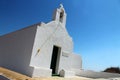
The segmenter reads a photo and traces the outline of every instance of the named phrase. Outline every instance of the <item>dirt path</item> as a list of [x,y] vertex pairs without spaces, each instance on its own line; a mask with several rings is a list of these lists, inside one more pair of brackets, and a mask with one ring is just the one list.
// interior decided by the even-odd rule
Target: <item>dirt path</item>
[[72,78],[68,78],[56,77],[52,77],[46,78],[48,77],[42,78],[31,78],[27,76],[13,71],[0,67],[0,75],[2,75],[10,79],[15,80],[90,80],[90,78],[78,77],[77,76]]

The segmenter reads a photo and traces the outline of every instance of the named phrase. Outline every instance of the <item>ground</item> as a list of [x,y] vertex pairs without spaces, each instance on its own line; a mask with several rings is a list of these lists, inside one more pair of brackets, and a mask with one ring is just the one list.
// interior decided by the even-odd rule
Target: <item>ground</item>
[[10,79],[17,80],[88,80],[90,78],[78,77],[66,78],[60,77],[56,77],[42,78],[32,78],[27,76],[13,71],[0,67],[0,75],[4,76]]
[[13,71],[0,67],[0,75],[1,75],[10,79],[11,80],[120,80],[120,78],[114,79],[94,79],[82,77],[79,77],[75,76],[71,78],[55,77],[51,77],[47,78],[48,77],[38,78],[32,78],[27,76]]

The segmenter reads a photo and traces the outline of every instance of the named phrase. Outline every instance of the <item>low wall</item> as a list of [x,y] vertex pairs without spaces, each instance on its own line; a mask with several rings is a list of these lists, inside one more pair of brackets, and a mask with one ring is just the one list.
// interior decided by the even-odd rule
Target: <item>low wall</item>
[[91,78],[111,78],[120,77],[120,74],[112,73],[103,72],[99,72],[89,71],[81,70],[75,74],[78,76],[86,77]]

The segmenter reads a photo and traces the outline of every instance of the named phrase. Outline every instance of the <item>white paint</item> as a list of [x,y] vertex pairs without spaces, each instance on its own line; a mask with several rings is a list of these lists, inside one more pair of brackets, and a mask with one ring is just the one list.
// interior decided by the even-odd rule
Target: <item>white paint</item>
[[33,26],[17,31],[1,36],[0,37],[0,66],[11,69],[24,74],[32,76],[31,75],[33,71],[33,68],[29,66],[30,62],[33,45],[36,32],[36,28],[38,28],[34,26],[34,27]]
[[[2,66],[13,70],[27,75],[33,77],[50,77],[52,74],[52,69],[50,69],[52,55],[53,47],[54,45],[60,47],[60,53],[59,58],[57,62],[56,69],[57,74],[60,74],[61,70],[64,70],[64,77],[68,77],[73,76],[76,74],[75,68],[76,70],[80,70],[82,68],[82,64],[80,56],[76,54],[73,54],[73,43],[72,39],[69,35],[67,31],[65,26],[66,24],[66,14],[64,9],[62,5],[61,6],[60,8],[56,10],[53,21],[50,22],[45,24],[43,22],[21,30],[16,31],[0,37],[0,66]],[[61,13],[62,11],[62,15],[60,18]]]

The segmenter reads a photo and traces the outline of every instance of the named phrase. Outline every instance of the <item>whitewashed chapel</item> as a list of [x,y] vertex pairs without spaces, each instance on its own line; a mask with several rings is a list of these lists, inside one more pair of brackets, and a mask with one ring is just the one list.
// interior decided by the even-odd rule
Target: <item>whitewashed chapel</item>
[[45,76],[48,77],[52,75],[53,74],[61,75],[62,76],[67,77],[76,75],[76,71],[80,70],[82,67],[82,61],[79,55],[73,53],[73,43],[72,39],[69,35],[66,29],[66,13],[62,5],[61,4],[60,8],[56,9],[55,13],[53,17],[53,20],[48,23],[39,23],[28,27],[11,33],[1,36],[0,37],[0,66],[13,70],[32,77],[41,77]]

